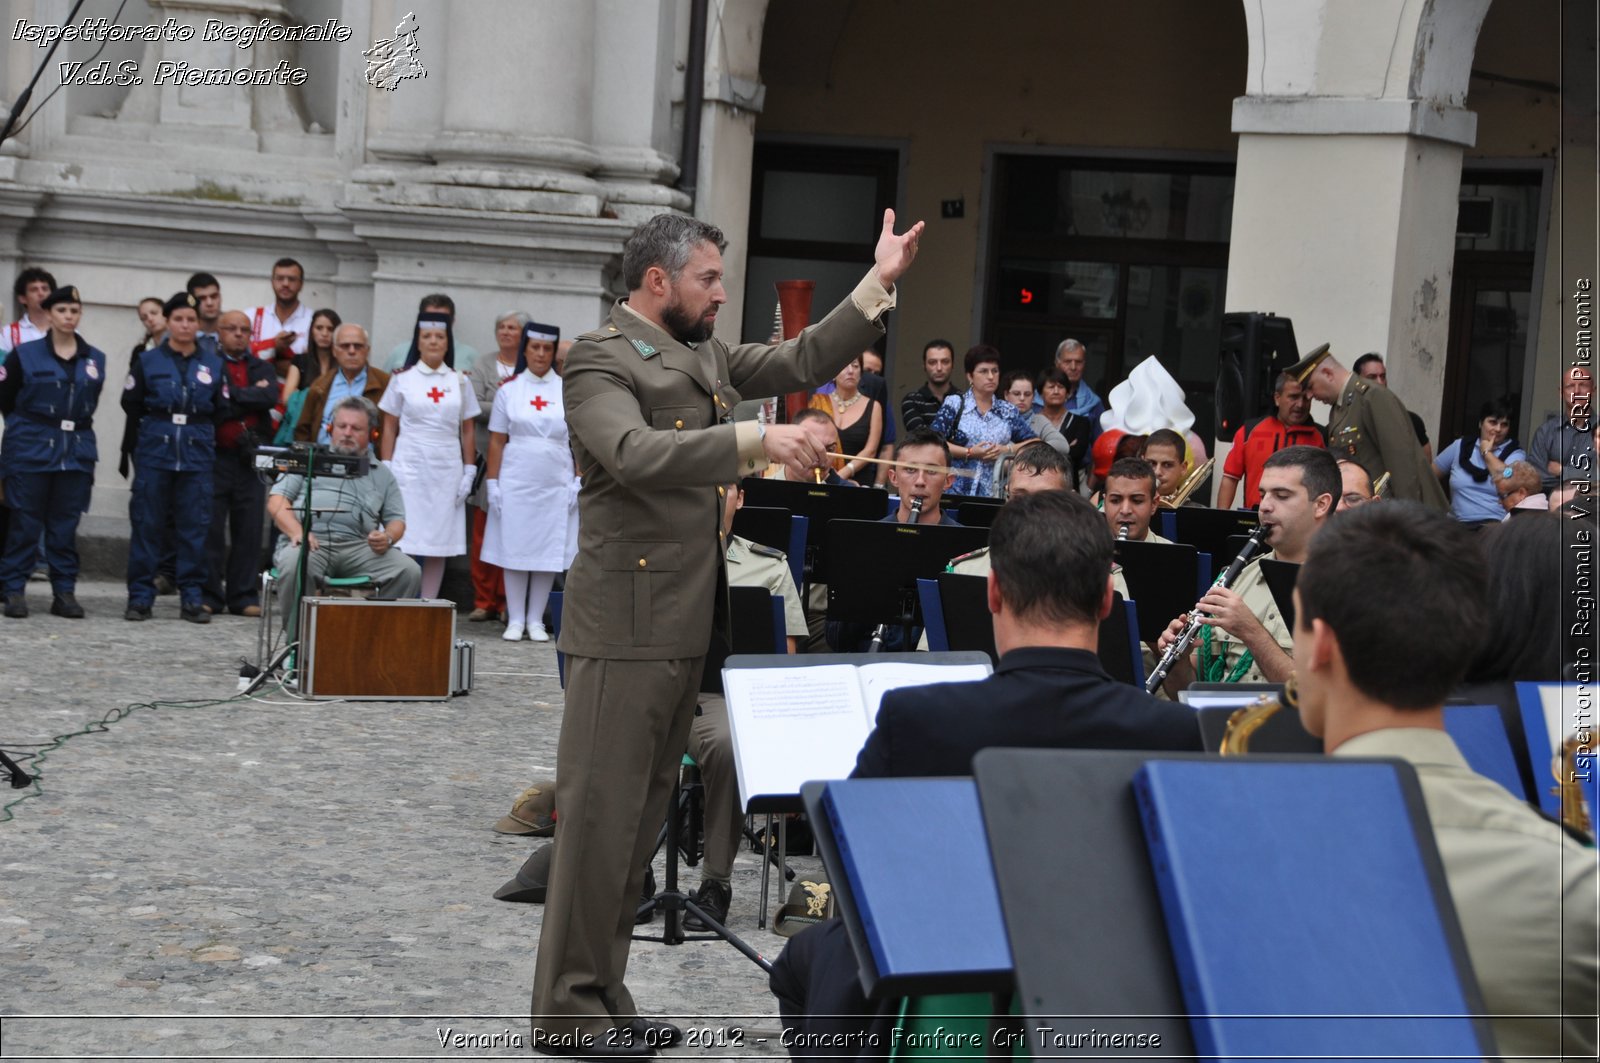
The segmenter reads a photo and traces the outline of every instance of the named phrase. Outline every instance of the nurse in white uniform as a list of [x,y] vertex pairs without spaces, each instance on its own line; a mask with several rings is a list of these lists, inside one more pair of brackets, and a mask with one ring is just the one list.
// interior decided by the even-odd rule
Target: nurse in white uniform
[[532,321],[525,328],[519,364],[527,366],[497,390],[490,416],[486,482],[489,507],[481,558],[503,569],[509,622],[503,639],[518,642],[526,635],[538,643],[549,640],[542,618],[556,574],[568,568],[577,550],[577,484],[564,411],[561,379],[552,368],[560,330]]
[[481,409],[466,376],[453,368],[453,343],[448,315],[427,311],[419,315],[406,367],[394,374],[378,405],[384,416],[379,451],[397,480],[406,509],[407,533],[403,549],[422,564],[422,598],[437,597],[448,557],[466,553],[465,504],[475,477],[474,419]]

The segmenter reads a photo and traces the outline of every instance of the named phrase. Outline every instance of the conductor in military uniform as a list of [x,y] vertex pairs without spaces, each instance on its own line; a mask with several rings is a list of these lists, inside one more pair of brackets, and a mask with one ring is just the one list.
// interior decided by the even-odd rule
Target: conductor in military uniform
[[1285,371],[1317,400],[1331,405],[1327,433],[1327,446],[1336,458],[1352,460],[1364,469],[1374,484],[1387,472],[1390,476],[1386,497],[1420,502],[1436,509],[1448,510],[1448,500],[1416,437],[1405,405],[1387,388],[1375,386],[1352,373],[1332,356],[1328,345],[1323,344]]
[[768,396],[818,386],[883,334],[882,315],[894,305],[894,285],[915,257],[922,223],[896,236],[893,211],[886,211],[872,269],[838,307],[785,344],[729,346],[712,335],[723,302],[722,231],[693,218],[663,213],[641,225],[623,247],[623,278],[630,295],[614,307],[605,326],[577,338],[566,363],[563,388],[574,451],[581,476],[579,551],[569,573],[560,649],[567,657],[566,706],[557,754],[557,841],[532,993],[533,1047],[550,1054],[596,1057],[644,1057],[680,1039],[676,1027],[640,1018],[624,978],[636,899],[690,729],[718,598],[726,600],[718,486],[780,462],[798,480],[826,462],[826,440],[812,425],[733,424],[730,413],[743,395]]

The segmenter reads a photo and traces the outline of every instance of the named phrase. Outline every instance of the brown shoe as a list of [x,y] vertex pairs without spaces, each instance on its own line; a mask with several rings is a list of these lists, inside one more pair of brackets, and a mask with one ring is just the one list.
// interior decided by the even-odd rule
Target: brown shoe
[[470,622],[484,622],[489,620],[494,616],[490,610],[482,608],[474,608],[465,618]]
[[237,615],[248,617],[257,618],[262,615],[262,610],[260,606],[252,604],[246,606],[239,610]]

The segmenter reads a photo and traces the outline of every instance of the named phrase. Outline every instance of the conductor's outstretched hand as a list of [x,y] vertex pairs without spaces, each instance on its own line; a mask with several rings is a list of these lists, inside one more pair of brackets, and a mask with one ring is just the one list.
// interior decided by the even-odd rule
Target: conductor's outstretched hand
[[916,256],[921,235],[926,225],[920,221],[911,226],[904,234],[896,235],[894,231],[895,215],[893,209],[885,209],[882,229],[876,245],[874,256],[879,279],[885,289],[892,289],[897,281],[907,270]]

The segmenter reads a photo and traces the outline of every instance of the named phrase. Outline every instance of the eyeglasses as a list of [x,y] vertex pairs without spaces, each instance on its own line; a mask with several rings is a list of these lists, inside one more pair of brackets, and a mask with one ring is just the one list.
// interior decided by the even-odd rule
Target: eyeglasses
[[336,349],[345,350],[362,350],[367,348],[369,344],[358,342],[352,343],[342,343],[334,345]]

